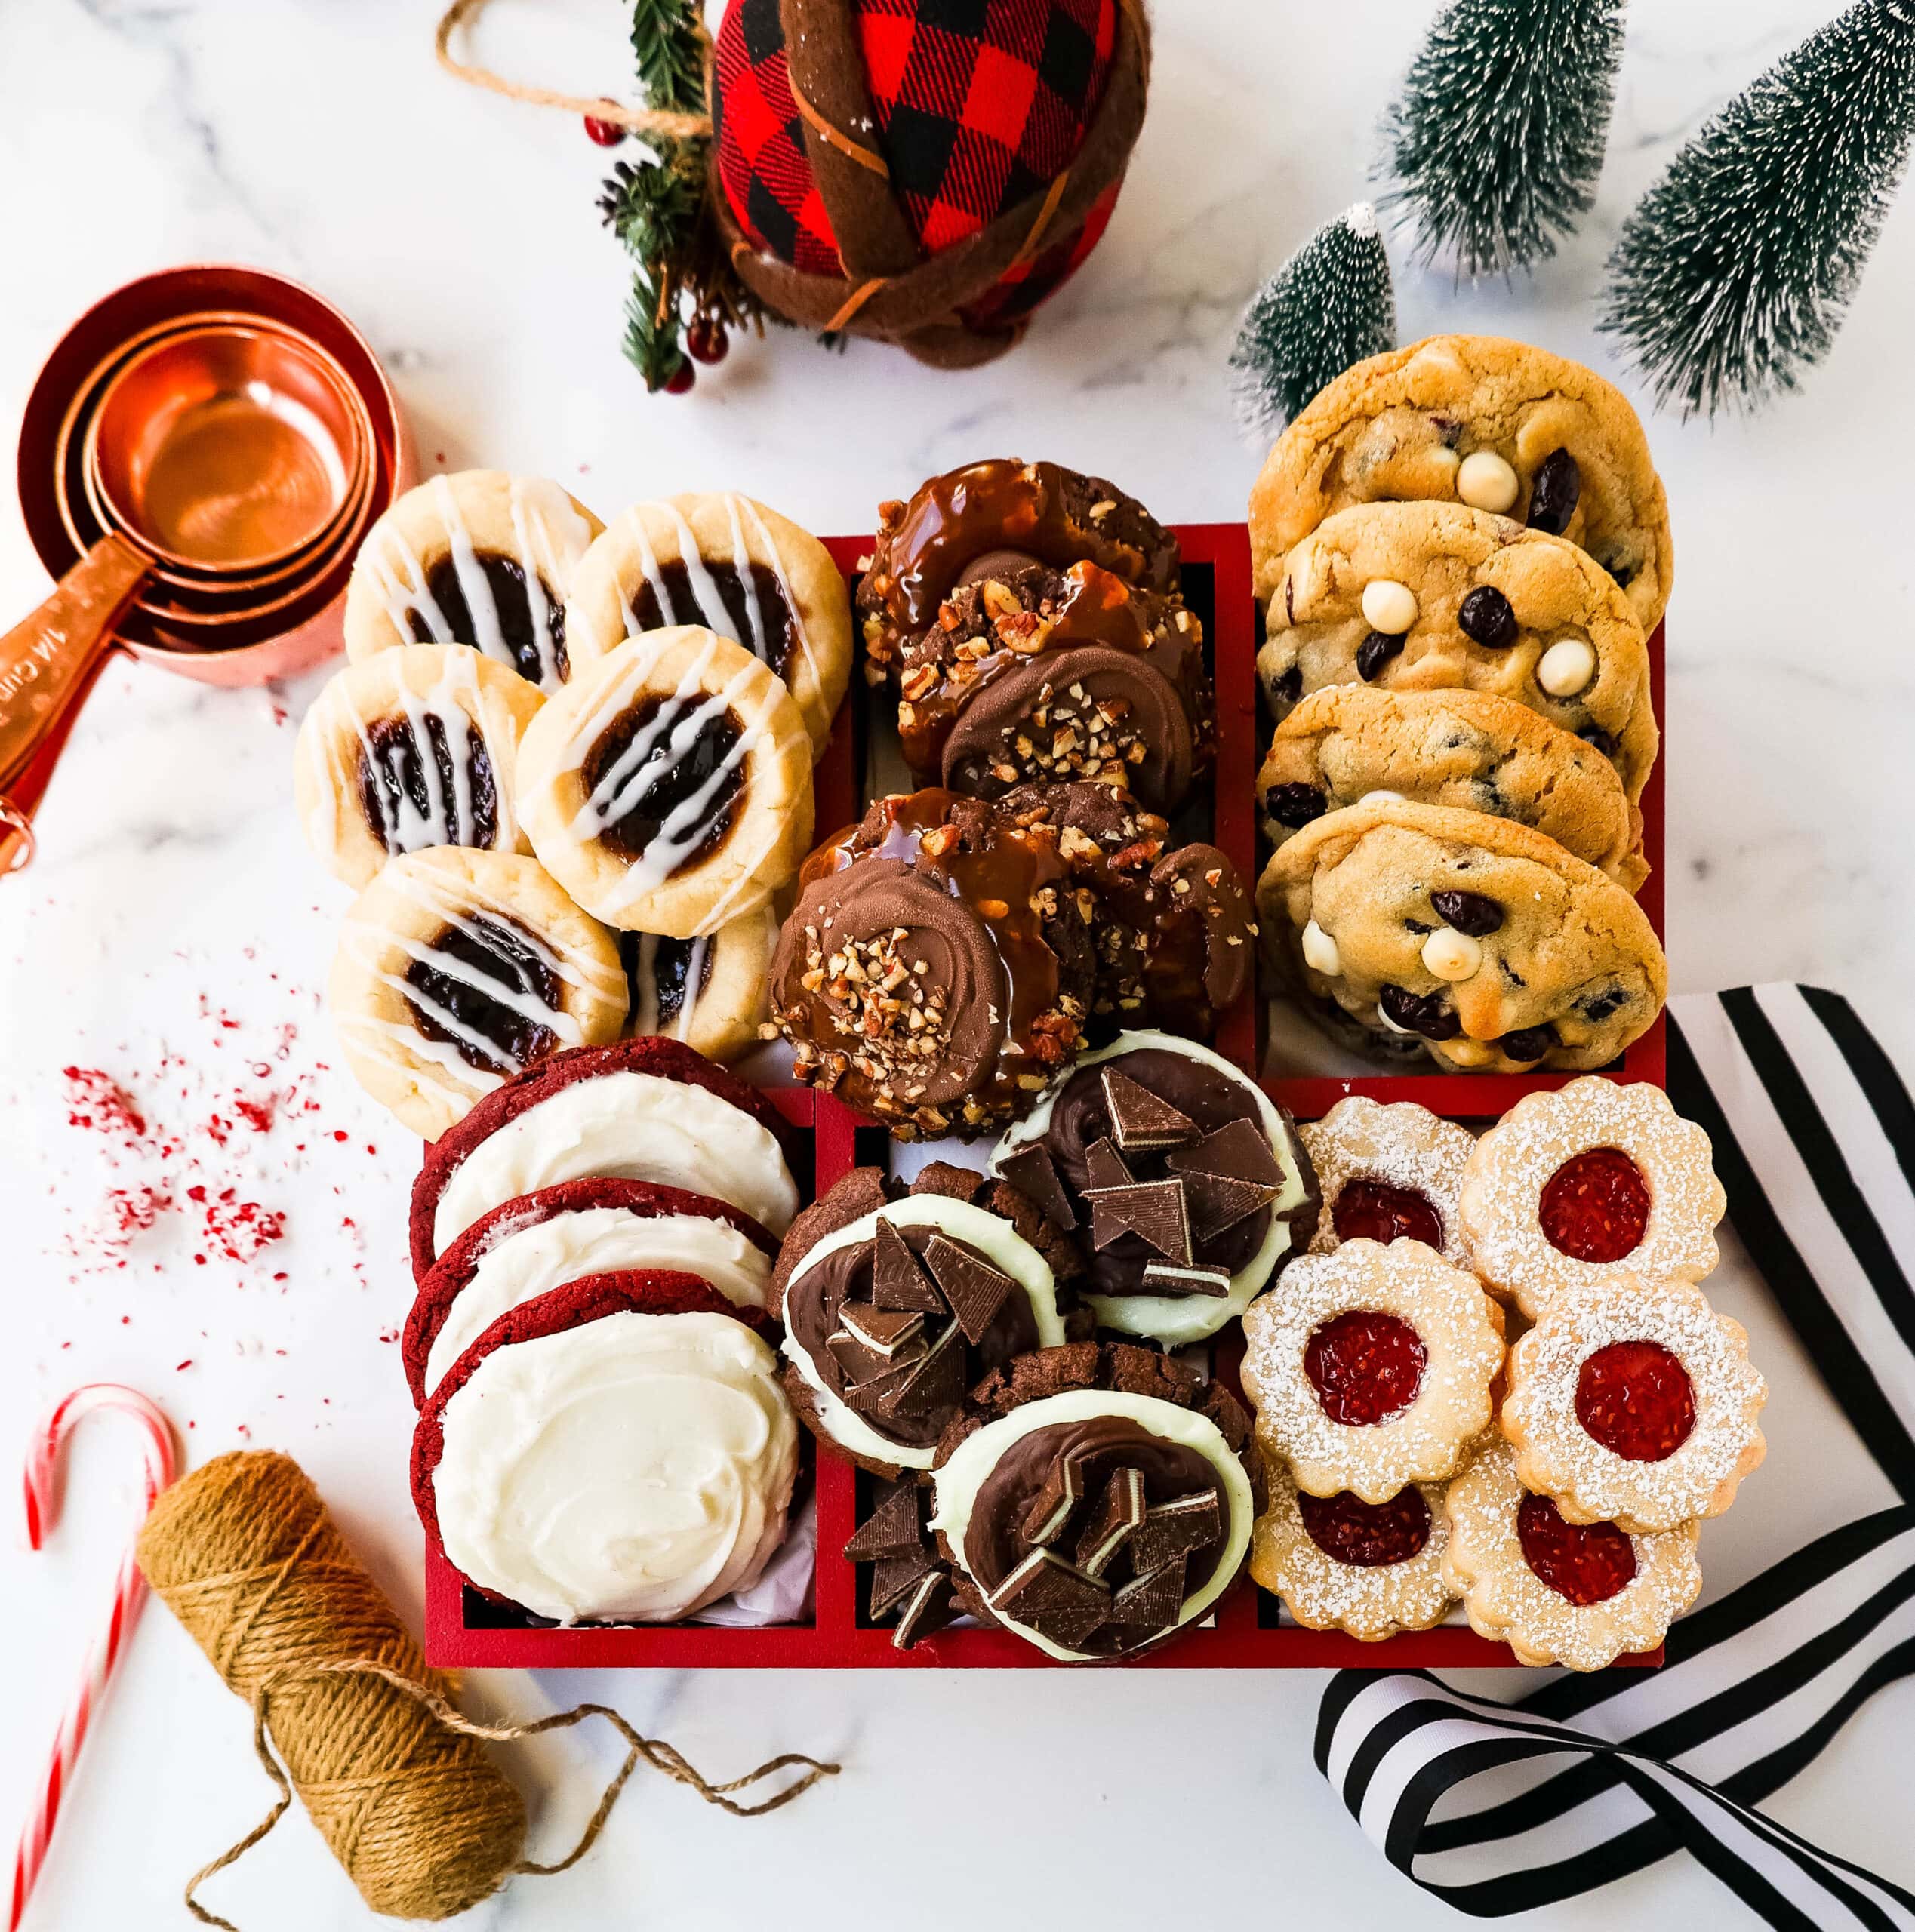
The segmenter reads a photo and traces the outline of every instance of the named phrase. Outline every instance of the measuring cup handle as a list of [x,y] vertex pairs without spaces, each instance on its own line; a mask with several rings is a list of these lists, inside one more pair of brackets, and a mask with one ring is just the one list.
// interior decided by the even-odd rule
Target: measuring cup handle
[[34,844],[28,814],[45,780],[45,768],[33,774],[32,796],[22,785],[40,751],[87,691],[112,639],[114,627],[134,598],[149,568],[144,554],[119,535],[106,535],[66,574],[37,611],[0,638],[0,875],[21,869],[31,858]]

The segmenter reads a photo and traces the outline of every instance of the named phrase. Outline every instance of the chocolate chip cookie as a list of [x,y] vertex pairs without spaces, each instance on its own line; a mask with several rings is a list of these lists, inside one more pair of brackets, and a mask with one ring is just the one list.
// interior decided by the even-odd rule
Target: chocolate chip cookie
[[1667,964],[1655,934],[1633,898],[1612,880],[1538,832],[1510,821],[1452,809],[1375,798],[1318,820],[1289,840],[1270,861],[1258,888],[1263,931],[1279,967],[1311,1000],[1327,1001],[1362,1026],[1405,1043],[1413,1035],[1439,1063],[1456,1071],[1592,1070],[1610,1062],[1651,1026],[1667,995]]
[[1612,758],[1632,804],[1638,801],[1658,751],[1646,645],[1630,601],[1585,554],[1564,540],[1525,530],[1511,520],[1451,503],[1365,504],[1335,514],[1291,551],[1268,607],[1258,675],[1274,712],[1282,718],[1299,699],[1328,685],[1362,682],[1397,691],[1458,688],[1489,691],[1525,705]]
[[1649,871],[1636,844],[1640,829],[1614,765],[1590,745],[1522,705],[1492,693],[1462,689],[1397,691],[1359,685],[1329,685],[1300,701],[1276,730],[1257,780],[1264,835],[1277,848],[1313,820],[1382,792],[1418,803],[1478,811],[1523,824],[1547,835],[1634,892]]
[[1354,503],[1436,499],[1510,515],[1530,528],[1564,537],[1590,553],[1626,592],[1646,634],[1660,620],[1670,590],[1673,563],[1665,497],[1636,412],[1619,391],[1590,370],[1536,347],[1488,336],[1440,335],[1356,365],[1322,391],[1277,441],[1252,494],[1249,518],[1258,593],[1267,598],[1279,586],[1284,555],[1332,514]]

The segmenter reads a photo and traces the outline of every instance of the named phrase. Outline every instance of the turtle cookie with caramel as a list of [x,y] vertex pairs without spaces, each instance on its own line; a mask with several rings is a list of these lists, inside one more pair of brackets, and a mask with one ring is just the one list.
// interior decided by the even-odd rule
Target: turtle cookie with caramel
[[1061,570],[1039,561],[992,568],[992,575],[961,583],[941,606],[935,622],[904,643],[897,716],[903,752],[919,778],[977,796],[996,797],[1024,781],[1087,781],[1124,787],[1151,810],[1175,811],[1214,758],[1214,713],[1199,621],[1179,599],[1135,588],[1114,573],[1082,558]]
[[930,1469],[936,1444],[970,1387],[1012,1357],[1063,1342],[1065,1334],[1051,1256],[1069,1273],[1075,1260],[1016,1189],[941,1162],[927,1168],[903,1193],[876,1168],[855,1169],[793,1221],[779,1254],[771,1287],[785,1324],[786,1387],[797,1414],[824,1444],[885,1478]]
[[798,903],[784,924],[771,971],[773,1017],[795,1049],[796,1076],[886,1121],[901,1137],[995,1131],[1026,1112],[1050,1077],[1080,1046],[1094,980],[1091,940],[1070,897],[1070,872],[1049,831],[1022,826],[1002,807],[940,789],[877,801],[858,825],[814,853],[802,869]]
[[1050,463],[996,459],[977,462],[926,481],[908,501],[889,501],[879,507],[880,536],[860,583],[857,600],[868,680],[875,685],[895,679],[903,665],[907,643],[924,637],[956,589],[1036,563],[1061,572],[1085,561],[1134,587],[1165,597],[1177,588],[1179,555],[1175,539],[1138,502],[1108,482]]

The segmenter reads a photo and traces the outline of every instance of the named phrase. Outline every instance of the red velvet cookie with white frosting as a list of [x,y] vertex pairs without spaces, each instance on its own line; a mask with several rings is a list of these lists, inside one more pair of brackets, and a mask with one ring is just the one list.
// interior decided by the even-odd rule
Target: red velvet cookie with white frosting
[[1418,1241],[1356,1239],[1328,1255],[1304,1255],[1285,1271],[1279,1289],[1254,1303],[1245,1315],[1242,1383],[1257,1406],[1258,1439],[1267,1457],[1288,1460],[1300,1489],[1325,1497],[1349,1489],[1366,1503],[1384,1503],[1409,1483],[1443,1481],[1457,1469],[1492,1418],[1492,1386],[1504,1361],[1501,1312],[1476,1281]]
[[1766,1446],[1757,1421],[1768,1392],[1763,1377],[1748,1361],[1746,1331],[1713,1309],[1699,1288],[1683,1282],[1649,1281],[1621,1269],[1560,1291],[1513,1351],[1500,1426],[1516,1452],[1516,1475],[1525,1487],[1554,1496],[1566,1519],[1577,1524],[1612,1520],[1626,1531],[1651,1533],[1723,1513],[1734,1501],[1741,1480],[1760,1465]]
[[412,1191],[410,1241],[415,1278],[421,1281],[438,1256],[470,1226],[503,1204],[561,1182],[590,1177],[620,1177],[682,1188],[726,1201],[778,1235],[796,1214],[799,1197],[787,1160],[793,1131],[759,1091],[681,1043],[651,1035],[556,1055],[485,1097],[431,1147]]
[[1319,1121],[1301,1124],[1298,1133],[1315,1169],[1324,1207],[1310,1251],[1328,1254],[1345,1241],[1364,1237],[1387,1243],[1405,1238],[1421,1241],[1458,1268],[1469,1266],[1461,1239],[1459,1203],[1463,1174],[1477,1143],[1469,1131],[1412,1103],[1382,1104],[1361,1096],[1350,1096],[1337,1103]]
[[1525,1491],[1516,1478],[1513,1451],[1498,1440],[1486,1443],[1468,1470],[1450,1484],[1445,1500],[1451,1527],[1444,1572],[1478,1634],[1508,1644],[1522,1663],[1559,1663],[1582,1672],[1604,1668],[1621,1655],[1654,1650],[1663,1642],[1671,1622],[1695,1600],[1702,1583],[1695,1554],[1700,1525],[1693,1520],[1665,1531],[1635,1535],[1606,1521],[1580,1526],[1567,1522],[1551,1498]]
[[1621,1269],[1650,1277],[1698,1282],[1713,1269],[1719,1257],[1713,1231],[1726,1210],[1726,1195],[1713,1168],[1710,1140],[1702,1128],[1679,1117],[1658,1087],[1590,1075],[1555,1091],[1527,1095],[1479,1141],[1464,1171],[1461,1204],[1464,1236],[1471,1265],[1486,1284],[1533,1320],[1562,1288]]
[[495,1320],[540,1294],[584,1277],[633,1270],[682,1272],[704,1281],[734,1308],[767,1309],[777,1241],[750,1217],[711,1196],[630,1180],[594,1177],[565,1182],[503,1204],[466,1229],[438,1259],[421,1282],[402,1337],[402,1355],[416,1405],[420,1405],[462,1354]]

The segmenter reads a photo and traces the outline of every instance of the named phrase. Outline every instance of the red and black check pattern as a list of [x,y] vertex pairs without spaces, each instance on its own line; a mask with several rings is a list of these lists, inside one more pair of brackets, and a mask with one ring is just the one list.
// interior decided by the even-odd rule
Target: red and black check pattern
[[[928,253],[949,248],[1045,188],[1073,162],[1103,95],[1117,38],[1116,0],[848,0],[855,20],[878,125],[876,144],[885,157],[900,206]],[[759,247],[808,273],[842,272],[830,218],[811,174],[789,78],[777,0],[731,0],[718,35],[716,124],[719,180],[738,224]],[[1018,271],[1007,314],[1022,313],[1076,266],[1079,243],[1096,221]]]

